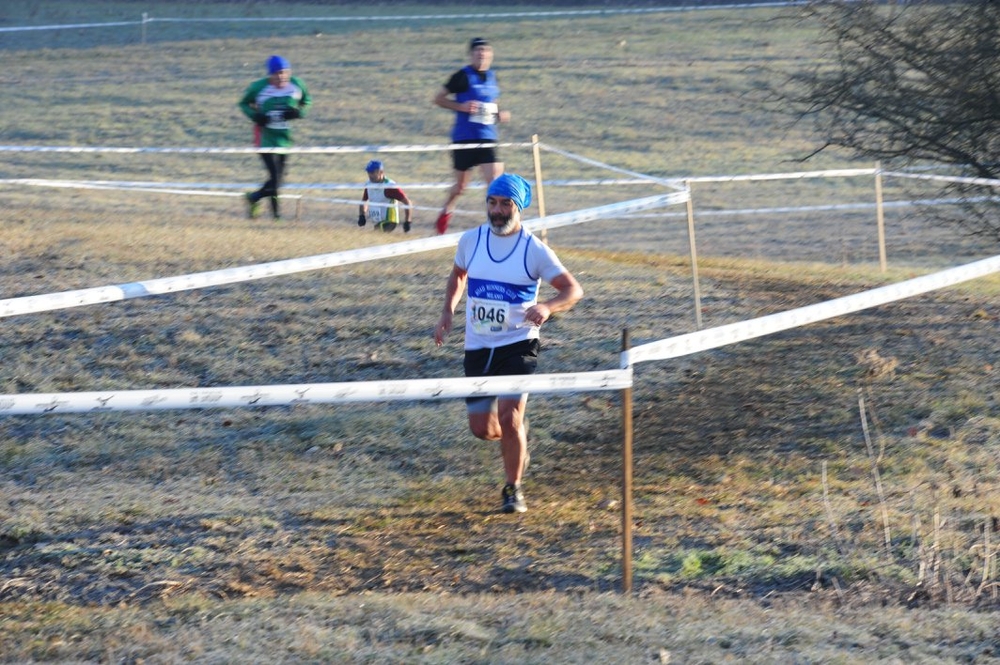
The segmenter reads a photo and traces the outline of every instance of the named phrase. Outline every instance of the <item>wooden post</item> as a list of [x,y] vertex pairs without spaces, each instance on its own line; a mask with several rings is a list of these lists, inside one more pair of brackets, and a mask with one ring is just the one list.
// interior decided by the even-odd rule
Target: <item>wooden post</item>
[[142,15],[141,30],[141,42],[144,46],[146,43],[146,24],[148,21],[148,13],[143,11]]
[[876,204],[879,255],[880,269],[883,274],[887,271],[887,262],[884,219],[884,212],[882,188],[882,175],[880,162],[876,162],[875,182]]
[[[632,387],[622,389],[622,421],[623,437],[622,460],[622,489],[621,508],[622,530],[622,593],[630,593],[632,589],[632,564],[633,552],[632,531],[633,523],[632,504],[633,458]],[[629,346],[628,328],[624,328],[622,334],[622,352],[628,350]]]
[[[532,151],[536,186],[535,199],[537,202],[540,218],[544,218],[546,214],[545,207],[542,174],[540,159],[540,152],[538,134],[532,134]],[[547,230],[543,229],[540,233],[540,237],[543,242],[547,243]]]
[[696,330],[702,329],[702,323],[697,251],[696,246],[693,202],[693,198],[689,181],[685,180],[684,183],[689,196],[686,204],[688,229],[689,247],[692,273]]

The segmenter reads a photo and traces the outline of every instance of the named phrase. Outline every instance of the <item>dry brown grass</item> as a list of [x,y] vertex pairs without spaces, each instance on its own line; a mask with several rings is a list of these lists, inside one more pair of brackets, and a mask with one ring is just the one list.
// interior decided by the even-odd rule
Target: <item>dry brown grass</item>
[[[496,450],[468,436],[460,402],[7,417],[0,422],[0,653],[6,662],[752,662],[991,661],[1000,650],[995,634],[998,415],[995,355],[998,280],[993,279],[636,371],[635,593],[620,595],[619,527],[620,413],[615,394],[532,397],[532,465],[526,485],[531,511],[515,519],[496,514],[499,468]],[[452,253],[441,252],[153,298],[4,319],[0,393],[445,377],[459,374],[459,339],[438,350],[429,337]],[[779,170],[799,140],[750,143],[723,103],[762,37],[737,14],[711,11],[679,30],[673,21],[546,22],[518,28],[510,79],[527,121],[588,156],[665,175],[720,170]],[[0,293],[7,297],[132,281],[320,253],[403,239],[360,230],[335,205],[309,199],[301,217],[281,224],[243,219],[239,199],[7,188]],[[992,250],[907,212],[891,217],[890,274],[873,269],[868,218],[745,216],[721,222],[699,218],[706,257],[701,266],[706,325],[726,323],[844,295]],[[327,53],[314,37],[156,43],[153,60],[141,46],[10,54],[26,98],[52,101],[54,81],[76,90],[96,57],[139,87],[132,101],[149,99],[149,145],[200,141],[236,144],[244,128],[227,118],[202,134],[166,134],[177,78],[210,53],[236,53],[206,75],[208,87],[237,91],[247,77],[240,64],[282,46],[321,90],[357,91],[323,100],[307,136],[312,144],[371,142],[363,77],[378,69],[370,34],[359,31]],[[588,291],[577,309],[547,325],[543,372],[615,367],[623,326],[637,344],[692,329],[691,290],[682,226],[666,218],[604,221],[550,232],[551,242]],[[254,159],[22,157],[5,164],[6,176],[236,181],[259,177]],[[454,58],[454,25],[400,29],[414,78],[401,93],[427,98]],[[44,113],[3,114],[8,142],[70,141],[88,112],[104,117],[103,96],[69,109],[43,102]],[[624,114],[624,90],[659,90],[669,84],[678,94],[643,98],[628,108],[679,150],[653,145],[640,130],[606,121],[606,138],[581,123],[552,124],[574,107]],[[384,137],[421,143],[444,133],[445,119],[430,113],[386,116]],[[348,181],[357,177],[357,160],[301,158],[295,180]],[[633,193],[597,188],[549,192],[554,212],[627,198]],[[770,190],[760,201],[854,197],[863,187],[823,184],[814,189]],[[703,129],[696,145],[653,112],[674,97],[694,106],[675,117]],[[541,63],[539,77],[562,75],[563,108],[534,97],[531,62]],[[702,210],[757,203],[741,191],[696,191]],[[445,177],[437,156],[399,165],[414,182]],[[736,30],[732,50],[697,51],[708,28]],[[139,141],[128,129],[107,123],[89,141]],[[794,58],[792,35],[770,37],[773,58]],[[869,457],[861,427],[860,390],[876,459]],[[565,161],[546,158],[554,175],[574,171]],[[605,92],[601,84],[620,75],[628,85]],[[23,135],[9,129],[30,120],[39,124]],[[608,40],[627,29],[627,50]]]
[[[993,648],[979,617],[957,610],[991,602],[991,585],[981,586],[982,517],[995,514],[993,461],[1000,431],[990,394],[996,284],[937,294],[679,361],[638,367],[636,396],[636,594],[619,598],[619,406],[613,394],[532,399],[533,467],[527,484],[531,511],[516,522],[496,514],[497,452],[467,436],[461,404],[441,403],[6,418],[2,421],[4,577],[5,652],[43,660],[266,660],[278,654],[297,660],[582,662],[590,652],[631,662],[660,657],[773,661],[797,654],[859,662],[878,654],[956,658]],[[429,332],[451,253],[445,252],[164,297],[8,319],[4,382],[6,392],[410,378],[457,375],[457,345],[435,350]],[[93,285],[88,279],[132,279],[301,254],[371,241],[374,234],[310,222],[248,225],[236,217],[185,217],[151,254],[116,249],[118,238],[156,236],[158,221],[145,233],[144,214],[105,223],[104,234],[72,234],[57,212],[24,220],[23,231],[45,227],[49,243],[19,251],[20,270],[4,276],[4,292]],[[551,239],[587,288],[588,299],[546,331],[545,372],[613,367],[621,326],[628,325],[636,342],[690,329],[690,285],[683,258],[577,249],[567,228]],[[850,270],[724,260],[702,265],[709,319],[737,320],[854,292],[885,279],[856,266]],[[877,416],[895,552],[880,552],[882,533],[857,411],[857,387],[866,387]],[[194,252],[197,229],[226,232],[227,243]],[[870,372],[872,355],[896,361],[893,373]],[[864,620],[873,604],[891,607],[877,626]],[[115,256],[94,267],[86,257]]]

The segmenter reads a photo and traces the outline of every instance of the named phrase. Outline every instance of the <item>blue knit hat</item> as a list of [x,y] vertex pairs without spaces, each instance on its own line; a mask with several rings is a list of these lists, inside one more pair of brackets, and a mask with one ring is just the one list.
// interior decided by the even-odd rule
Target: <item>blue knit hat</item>
[[368,162],[365,169],[367,173],[371,173],[380,170],[384,168],[383,162],[379,160],[372,160]]
[[514,174],[503,174],[491,182],[487,191],[487,197],[493,196],[496,197],[509,198],[522,210],[530,206],[532,199],[530,183],[521,176]]
[[278,55],[272,55],[267,62],[267,68],[268,74],[275,74],[282,70],[290,69],[290,65],[287,59]]

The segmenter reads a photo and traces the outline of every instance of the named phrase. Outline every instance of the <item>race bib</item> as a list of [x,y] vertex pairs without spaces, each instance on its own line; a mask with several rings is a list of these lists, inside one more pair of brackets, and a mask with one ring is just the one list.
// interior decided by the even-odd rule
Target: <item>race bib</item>
[[276,129],[280,130],[289,129],[290,125],[284,118],[284,111],[280,109],[276,109],[267,112],[268,121],[267,125],[268,129]]
[[388,208],[381,206],[373,206],[375,205],[369,207],[369,215],[368,213],[369,220],[376,224],[386,220],[386,213]]
[[477,124],[492,125],[496,123],[496,117],[498,113],[498,107],[497,103],[480,102],[475,113],[470,114],[470,121]]
[[473,329],[477,334],[486,336],[499,334],[507,330],[510,313],[510,304],[502,301],[478,299],[472,298],[470,302]]

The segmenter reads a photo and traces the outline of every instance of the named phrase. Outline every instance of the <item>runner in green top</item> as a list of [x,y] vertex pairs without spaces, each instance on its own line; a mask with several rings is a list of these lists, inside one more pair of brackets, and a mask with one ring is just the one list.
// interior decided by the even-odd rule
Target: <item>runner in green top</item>
[[[253,82],[247,88],[239,102],[239,107],[246,116],[254,122],[254,143],[262,148],[285,148],[293,145],[290,121],[304,117],[311,102],[309,92],[301,79],[292,76],[289,62],[281,56],[273,55],[267,61],[268,76]],[[270,177],[257,191],[245,194],[251,219],[257,216],[260,199],[269,198],[274,219],[280,219],[278,198],[287,163],[287,154],[278,152],[262,152],[260,155]]]

